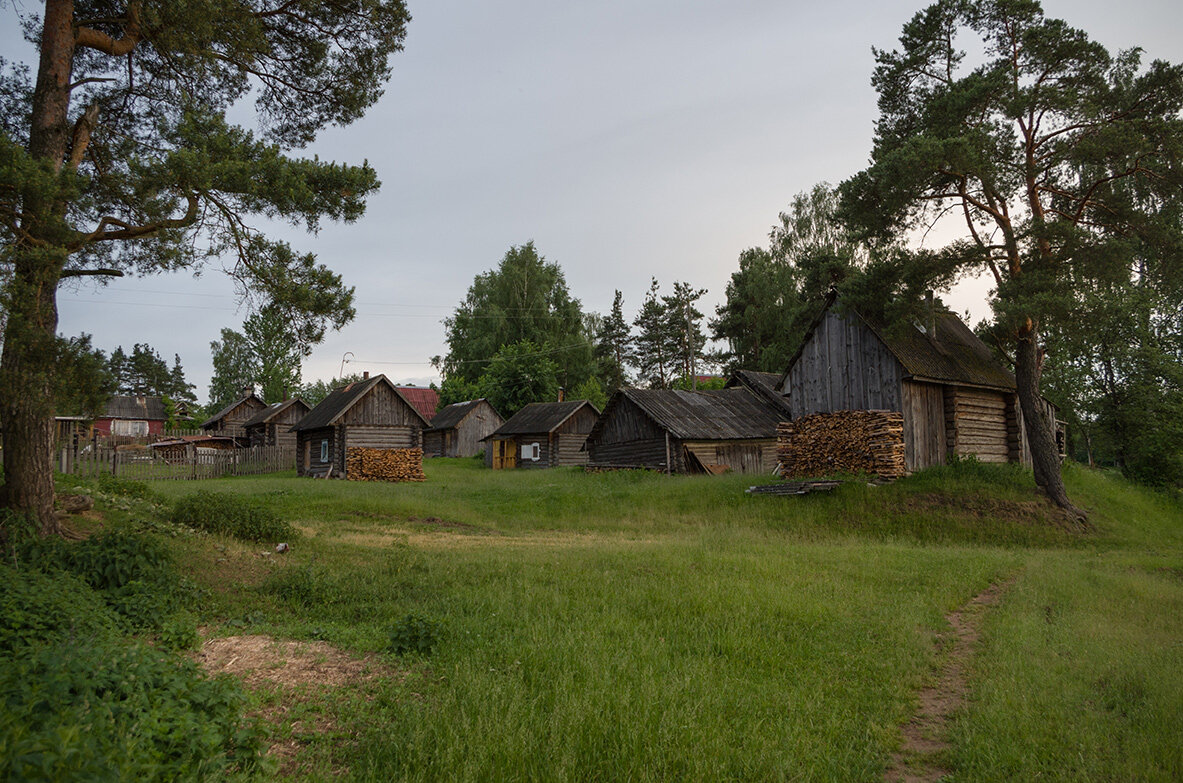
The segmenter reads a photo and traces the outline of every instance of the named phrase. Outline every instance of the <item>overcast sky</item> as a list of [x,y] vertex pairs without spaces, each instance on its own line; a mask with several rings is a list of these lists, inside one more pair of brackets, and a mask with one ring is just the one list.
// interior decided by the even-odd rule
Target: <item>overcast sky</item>
[[[351,351],[345,372],[383,372],[398,382],[425,384],[438,378],[427,359],[446,350],[442,320],[461,301],[476,274],[494,267],[510,246],[533,240],[541,254],[563,267],[570,291],[588,310],[606,313],[618,288],[631,319],[654,275],[667,291],[675,279],[709,289],[703,311],[713,315],[742,249],[766,244],[767,233],[792,196],[820,181],[836,183],[867,164],[875,115],[872,47],[894,48],[902,25],[923,5],[919,0],[800,2],[792,0],[604,0],[600,2],[409,0],[413,19],[384,96],[359,123],[326,131],[307,152],[345,163],[371,162],[383,183],[360,222],[325,226],[316,237],[288,229],[279,232],[300,250],[311,250],[357,288],[357,319],[316,348],[302,369],[305,380],[334,377]],[[175,274],[64,288],[59,295],[62,334],[93,333],[95,345],[107,351],[147,341],[169,361],[178,353],[201,401],[207,401],[211,343],[223,327],[242,327],[230,281],[213,268],[199,278]],[[1044,0],[1045,12],[1083,29],[1112,50],[1140,45],[1149,57],[1183,63],[1183,3],[1178,0]],[[16,14],[40,8],[29,0],[8,1],[0,12],[0,56],[36,66],[31,47],[18,36]],[[945,297],[955,310],[986,316],[984,284],[969,284]]]

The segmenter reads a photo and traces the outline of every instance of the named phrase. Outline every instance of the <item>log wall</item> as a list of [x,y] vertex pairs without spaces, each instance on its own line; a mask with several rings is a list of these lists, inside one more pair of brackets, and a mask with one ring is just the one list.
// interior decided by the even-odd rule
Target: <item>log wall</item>
[[1021,415],[1016,419],[1017,396],[1012,393],[963,387],[945,387],[945,414],[947,430],[946,442],[949,455],[974,456],[980,461],[998,463],[1021,460],[1022,444],[1017,425]]

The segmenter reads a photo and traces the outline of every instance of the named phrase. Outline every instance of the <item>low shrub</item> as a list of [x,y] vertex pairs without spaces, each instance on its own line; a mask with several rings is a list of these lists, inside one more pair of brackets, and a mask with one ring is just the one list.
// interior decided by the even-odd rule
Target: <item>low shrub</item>
[[164,649],[177,652],[194,649],[198,645],[200,638],[196,623],[192,617],[186,614],[178,614],[163,622],[157,635],[157,645]]
[[296,531],[290,524],[281,520],[270,507],[258,501],[232,494],[201,491],[181,498],[177,502],[172,517],[173,522],[210,533],[226,535],[243,540],[279,542],[295,537]]
[[257,777],[263,770],[263,746],[259,730],[241,717],[246,698],[232,680],[207,678],[194,662],[137,644],[67,642],[57,645],[32,648],[0,665],[0,747],[0,779],[118,781],[140,778],[156,780],[222,780]]
[[118,632],[118,620],[99,595],[82,580],[70,573],[51,574],[39,570],[0,565],[0,658],[5,658],[26,647],[69,640],[86,641],[115,637]]
[[391,631],[389,649],[396,654],[401,655],[409,653],[428,655],[432,652],[437,641],[439,628],[438,622],[414,613],[410,613],[397,622]]
[[99,490],[105,494],[140,499],[150,499],[155,495],[147,483],[123,478],[107,474],[101,474],[96,478],[95,482]]

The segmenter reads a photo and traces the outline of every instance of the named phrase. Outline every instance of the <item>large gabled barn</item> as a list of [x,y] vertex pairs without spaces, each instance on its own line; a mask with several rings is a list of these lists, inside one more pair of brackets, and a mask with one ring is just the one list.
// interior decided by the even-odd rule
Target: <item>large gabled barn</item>
[[348,449],[357,447],[382,449],[413,448],[421,446],[421,432],[429,425],[425,418],[383,374],[334,390],[293,427],[297,440],[297,467],[300,475],[329,475],[342,477],[346,476],[346,454]]
[[468,457],[480,454],[484,449],[483,439],[503,424],[505,420],[485,398],[447,405],[438,411],[431,420],[431,427],[423,432],[424,457]]
[[911,471],[946,463],[950,456],[973,456],[985,462],[1031,462],[1013,375],[993,357],[988,347],[953,313],[931,311],[926,323],[916,322],[888,326],[861,314],[831,297],[820,316],[814,321],[780,381],[778,390],[787,398],[792,418],[844,410],[889,410],[903,412],[906,468]]
[[532,403],[523,408],[483,440],[486,445],[486,464],[494,468],[546,468],[559,466],[587,464],[587,454],[583,449],[584,441],[599,416],[599,411],[586,399],[551,403]]
[[777,424],[787,416],[776,404],[741,387],[699,391],[622,389],[613,395],[589,436],[586,445],[591,467],[645,468],[675,473],[719,473],[727,470],[750,474],[770,473],[775,468]]

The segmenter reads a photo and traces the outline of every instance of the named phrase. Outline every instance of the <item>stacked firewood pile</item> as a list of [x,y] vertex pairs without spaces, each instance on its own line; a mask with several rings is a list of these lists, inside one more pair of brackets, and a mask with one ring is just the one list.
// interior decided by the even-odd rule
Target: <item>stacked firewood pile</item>
[[346,475],[349,480],[402,482],[403,481],[425,481],[422,467],[423,451],[419,448],[395,449],[349,448],[346,453]]
[[783,478],[801,478],[843,473],[872,473],[884,478],[898,478],[906,473],[902,413],[894,411],[873,411],[855,410],[805,416],[790,422],[782,422],[778,427],[778,457]]

